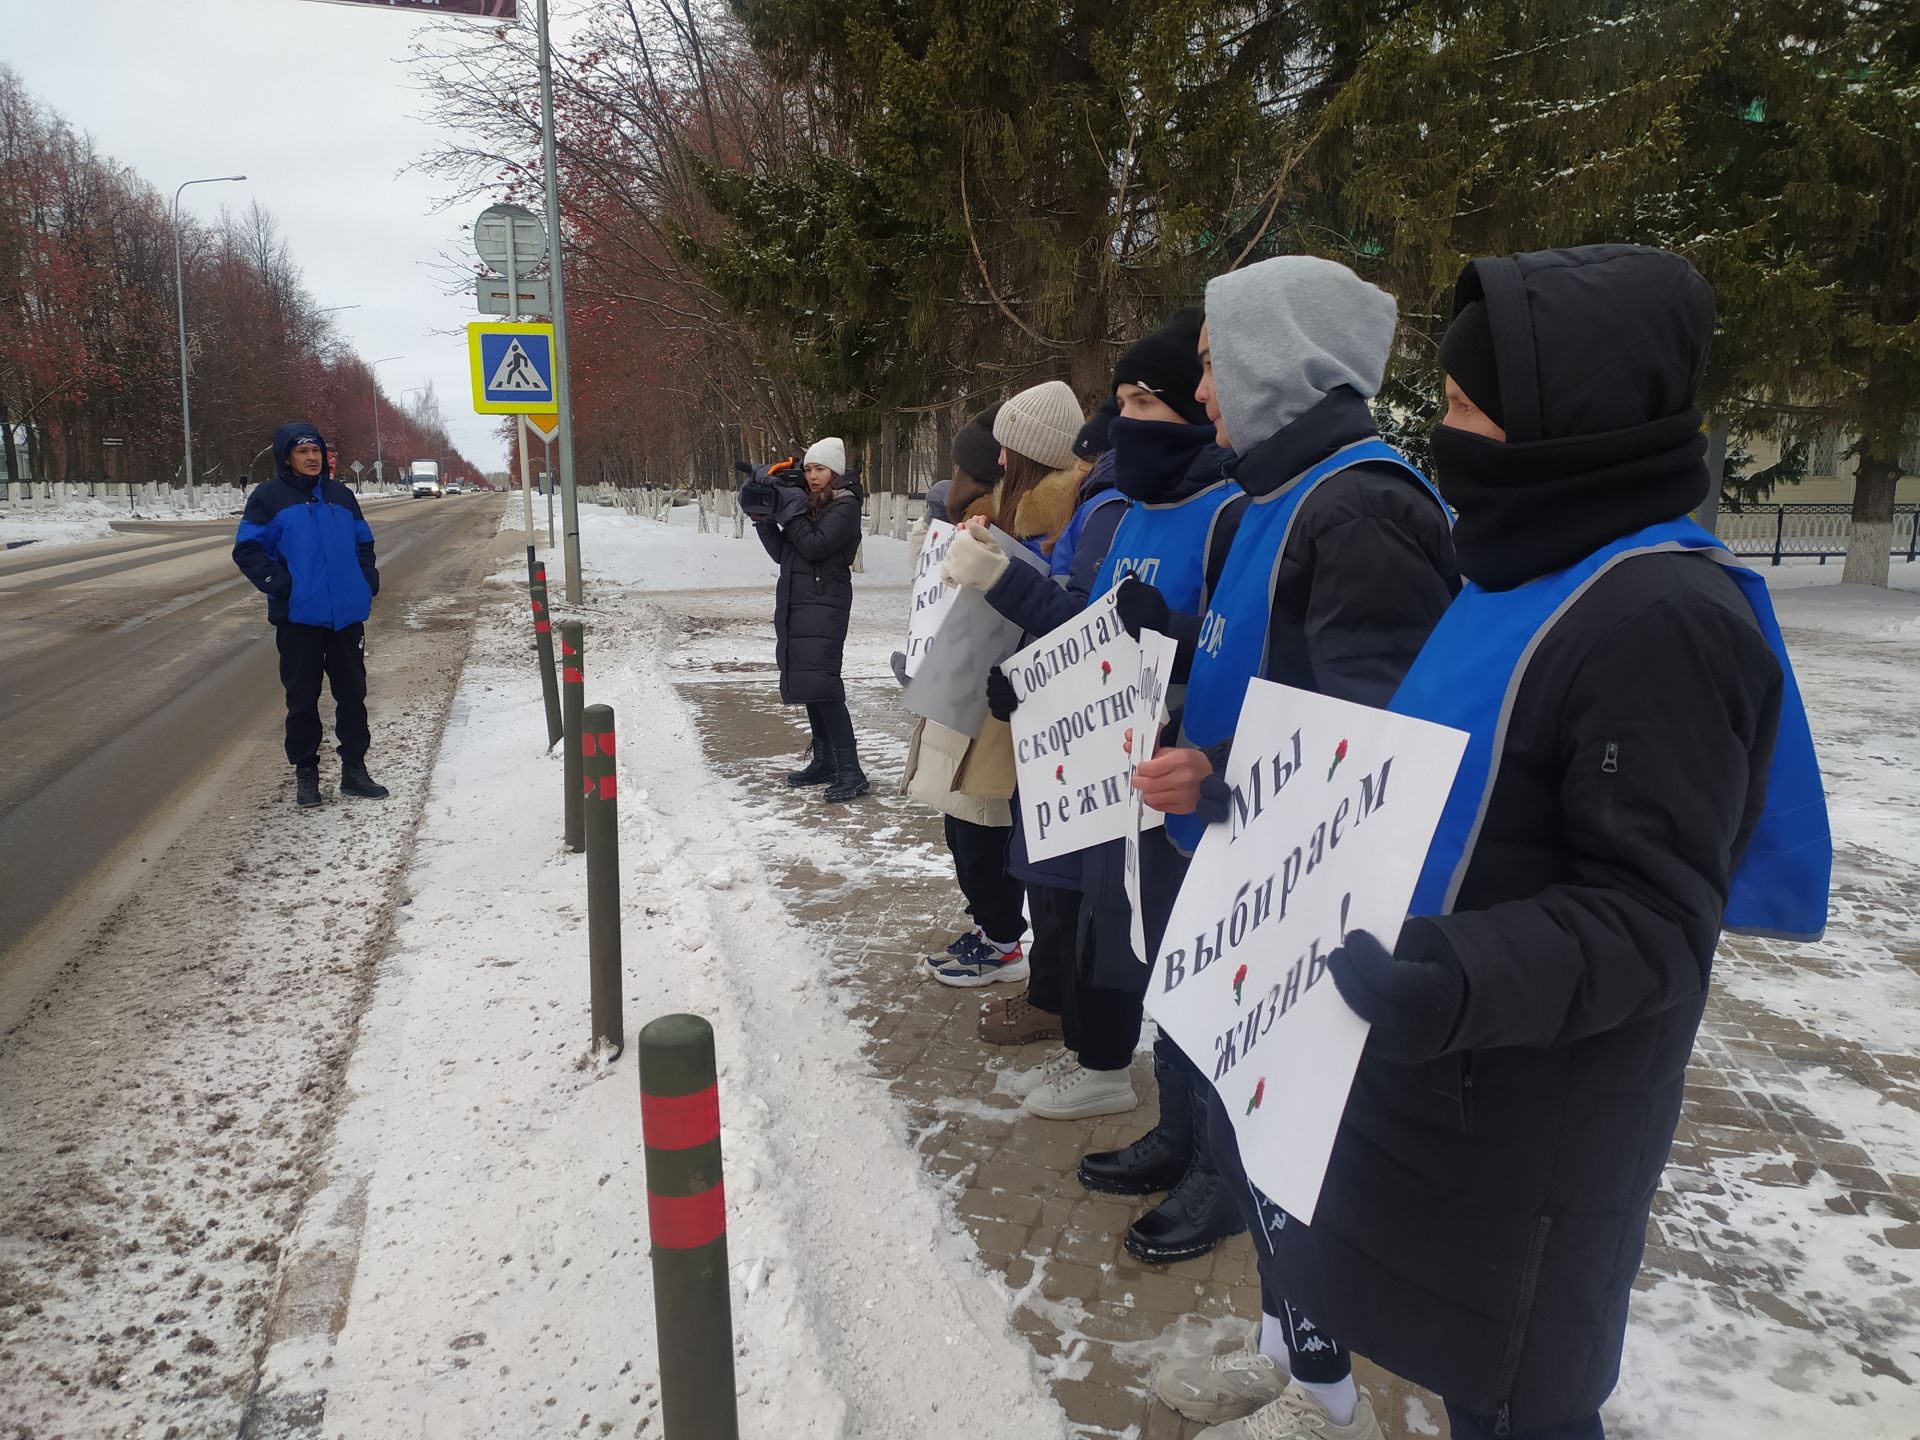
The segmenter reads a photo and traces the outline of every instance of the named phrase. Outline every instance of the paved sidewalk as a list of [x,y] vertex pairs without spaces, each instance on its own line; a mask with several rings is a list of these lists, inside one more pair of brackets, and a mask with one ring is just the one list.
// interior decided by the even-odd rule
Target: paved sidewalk
[[[1872,1017],[1870,997],[1909,985],[1920,972],[1920,924],[1907,898],[1920,892],[1912,858],[1848,848],[1837,870],[1836,941],[1815,948],[1740,942],[1723,950],[1668,1176],[1656,1204],[1620,1391],[1606,1413],[1613,1436],[1744,1434],[1741,1411],[1777,1418],[1779,1436],[1832,1432],[1848,1405],[1859,1436],[1910,1436],[1919,1399],[1912,1255],[1920,1239],[1920,1076],[1911,1015]],[[983,992],[949,990],[921,977],[919,956],[947,941],[965,919],[934,813],[895,797],[909,723],[891,681],[849,685],[873,796],[836,808],[781,783],[803,747],[797,712],[778,705],[771,663],[769,627],[727,595],[660,596],[669,613],[687,618],[689,644],[676,657],[678,684],[697,709],[709,758],[776,843],[768,851],[795,914],[820,932],[835,960],[826,982],[845,987],[852,1017],[867,1029],[872,1066],[902,1101],[927,1167],[1016,1297],[1014,1314],[1079,1434],[1164,1440],[1197,1432],[1151,1398],[1149,1375],[1167,1352],[1221,1349],[1242,1339],[1234,1318],[1258,1314],[1258,1283],[1245,1237],[1188,1266],[1144,1268],[1120,1247],[1134,1204],[1086,1192],[1073,1177],[1080,1153],[1127,1142],[1152,1123],[1152,1076],[1144,1053],[1134,1069],[1143,1108],[1128,1116],[1071,1125],[1026,1118],[1003,1088],[1005,1074],[1047,1053],[1009,1054],[978,1042],[973,1024]],[[1844,688],[1858,734],[1828,724],[1820,737],[1828,766],[1905,763],[1872,743],[1879,725],[1910,732],[1910,688],[1896,668],[1883,694],[1859,684],[1856,655],[1810,636],[1797,646],[1811,700]],[[1437,1401],[1361,1362],[1389,1436],[1445,1435]],[[808,853],[810,836],[859,858],[859,873],[838,873]],[[1780,1388],[1756,1396],[1756,1374]]]
[[[1125,1228],[1151,1203],[1089,1193],[1074,1177],[1082,1153],[1124,1145],[1151,1126],[1157,1113],[1149,1055],[1142,1050],[1133,1071],[1141,1106],[1132,1114],[1084,1122],[1047,1122],[1028,1116],[1003,1086],[1007,1075],[1047,1058],[1050,1044],[1002,1050],[977,1040],[974,1024],[983,999],[1022,988],[951,989],[922,976],[921,956],[946,944],[967,922],[935,812],[896,796],[910,725],[893,682],[848,686],[872,795],[849,806],[825,806],[817,791],[791,791],[782,777],[801,762],[803,715],[778,703],[771,662],[771,643],[753,638],[762,624],[736,619],[738,607],[721,595],[662,596],[668,613],[689,615],[692,642],[678,663],[683,696],[695,707],[710,762],[731,781],[756,826],[781,836],[769,857],[794,916],[820,932],[835,963],[826,980],[846,988],[851,1016],[867,1029],[872,1066],[902,1101],[927,1169],[943,1185],[989,1266],[1004,1274],[1017,1299],[1012,1322],[1029,1339],[1078,1435],[1170,1440],[1199,1432],[1151,1396],[1151,1372],[1169,1352],[1209,1352],[1244,1342],[1242,1322],[1259,1315],[1259,1291],[1250,1240],[1239,1236],[1202,1260],[1171,1267],[1144,1267],[1121,1248]],[[1394,1434],[1444,1435],[1439,1404],[1364,1363],[1362,1376]],[[808,837],[825,833],[860,858],[863,874],[838,874],[807,856]]]

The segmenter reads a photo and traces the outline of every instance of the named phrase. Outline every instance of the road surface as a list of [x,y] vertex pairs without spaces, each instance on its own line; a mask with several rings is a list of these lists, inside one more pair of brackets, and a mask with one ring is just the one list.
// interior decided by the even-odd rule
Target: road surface
[[[272,633],[264,618],[265,600],[231,563],[232,522],[122,522],[114,539],[41,551],[37,545],[0,553],[0,876],[0,986],[48,918],[68,914],[119,861],[128,843],[212,768],[237,740],[270,732],[283,714]],[[384,584],[369,631],[370,651],[380,646],[380,629],[424,602],[447,599],[479,580],[482,552],[492,552],[498,506],[466,498],[438,502],[370,501]]]

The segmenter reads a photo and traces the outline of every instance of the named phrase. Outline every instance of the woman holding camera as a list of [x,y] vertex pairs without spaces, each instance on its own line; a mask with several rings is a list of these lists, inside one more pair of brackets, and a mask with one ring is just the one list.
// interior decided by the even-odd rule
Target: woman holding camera
[[830,436],[816,442],[806,451],[798,474],[790,464],[758,470],[740,491],[740,508],[753,519],[757,536],[780,568],[775,607],[776,649],[782,703],[806,705],[812,736],[811,763],[786,778],[792,786],[826,784],[827,801],[848,801],[866,792],[870,785],[860,766],[841,671],[853,595],[850,571],[861,540],[861,506],[857,475],[848,472],[843,440]]

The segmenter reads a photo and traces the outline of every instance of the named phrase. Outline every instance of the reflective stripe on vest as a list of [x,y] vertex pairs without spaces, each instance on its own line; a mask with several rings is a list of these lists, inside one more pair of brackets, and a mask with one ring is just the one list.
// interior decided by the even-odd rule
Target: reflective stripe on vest
[[[1317,485],[1356,464],[1387,463],[1401,468],[1446,508],[1423,475],[1385,441],[1374,437],[1336,451],[1278,490],[1252,499],[1241,518],[1223,571],[1204,617],[1187,687],[1182,732],[1184,743],[1205,749],[1233,735],[1250,680],[1264,675],[1269,649],[1268,631],[1278,570],[1300,505]],[[1196,815],[1167,816],[1168,835],[1185,855],[1192,853],[1206,827]]]
[[1732,878],[1724,919],[1725,929],[1796,939],[1818,938],[1826,924],[1831,868],[1831,841],[1824,794],[1805,709],[1764,581],[1689,519],[1658,523],[1614,542],[1565,570],[1505,591],[1487,591],[1469,582],[1443,616],[1388,708],[1463,730],[1470,739],[1409,908],[1413,916],[1450,913],[1473,858],[1505,749],[1506,731],[1529,665],[1543,640],[1600,577],[1621,562],[1638,555],[1696,550],[1721,564],[1738,585],[1784,674],[1781,715],[1762,816]]
[[1190,496],[1170,503],[1131,502],[1098,572],[1089,598],[1099,599],[1129,573],[1160,590],[1172,611],[1193,614],[1200,606],[1205,588],[1207,558],[1217,517],[1228,502],[1240,493],[1238,486],[1224,478]]

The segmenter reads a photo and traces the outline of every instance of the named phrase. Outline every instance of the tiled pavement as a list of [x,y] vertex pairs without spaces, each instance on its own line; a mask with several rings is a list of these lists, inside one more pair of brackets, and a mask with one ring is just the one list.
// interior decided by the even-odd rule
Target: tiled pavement
[[[770,664],[770,634],[733,596],[663,596],[668,611],[687,617],[689,642],[676,653],[676,676],[699,717],[708,755],[763,831],[793,912],[826,938],[854,1020],[868,1028],[872,1066],[903,1102],[927,1170],[943,1184],[987,1261],[1020,1296],[1013,1322],[1031,1342],[1078,1434],[1169,1440],[1198,1430],[1153,1401],[1147,1377],[1165,1353],[1220,1349],[1242,1338],[1234,1320],[1258,1314],[1258,1282],[1245,1236],[1200,1261],[1167,1269],[1140,1266],[1119,1245],[1135,1204],[1086,1192],[1073,1177],[1080,1153],[1125,1143],[1151,1124],[1152,1080],[1144,1052],[1134,1068],[1143,1107],[1131,1115],[1078,1124],[1028,1119],[1001,1086],[1006,1071],[1044,1059],[1046,1046],[1018,1056],[981,1044],[973,1033],[982,991],[953,991],[922,978],[918,957],[948,940],[964,920],[935,814],[894,796],[908,725],[890,681],[849,687],[874,795],[852,806],[828,807],[779,783],[801,748],[798,713],[776,704]],[[1832,1111],[1833,1091],[1887,1101],[1893,1131],[1920,1106],[1920,1064],[1910,1050],[1846,1044],[1756,998],[1825,964],[1842,985],[1849,966],[1874,962],[1920,969],[1920,949],[1871,960],[1756,944],[1726,955],[1689,1080],[1689,1104],[1652,1225],[1637,1315],[1657,1316],[1666,1281],[1756,1323],[1799,1331],[1822,1364],[1911,1382],[1910,1335],[1890,1335],[1872,1300],[1803,1287],[1806,1254],[1778,1233],[1746,1222],[1796,1206],[1874,1219],[1855,1272],[1876,1277],[1920,1244],[1920,1143],[1871,1145]],[[1445,1435],[1438,1402],[1361,1362],[1388,1435]],[[1657,1401],[1635,1403],[1618,1435],[1662,1435]],[[1861,903],[1889,904],[1884,878],[1846,874],[1840,880]]]

